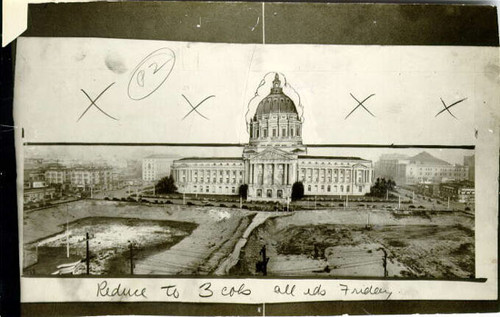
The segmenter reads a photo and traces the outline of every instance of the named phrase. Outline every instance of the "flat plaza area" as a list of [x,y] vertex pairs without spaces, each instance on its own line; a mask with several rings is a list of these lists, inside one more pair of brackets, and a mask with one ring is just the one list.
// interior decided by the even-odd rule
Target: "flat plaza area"
[[399,202],[377,204],[351,203],[348,209],[338,203],[305,203],[306,209],[295,208],[293,212],[239,209],[239,204],[185,204],[181,202],[162,203],[117,201],[96,199],[85,199],[25,212],[23,222],[23,271],[26,276],[39,276],[65,274],[87,274],[87,253],[88,257],[88,273],[113,276],[142,275],[171,275],[258,276],[263,274],[255,266],[262,258],[262,248],[266,246],[267,276],[365,277],[438,278],[442,279],[473,278],[475,270],[474,215],[463,211],[417,209],[395,210]]

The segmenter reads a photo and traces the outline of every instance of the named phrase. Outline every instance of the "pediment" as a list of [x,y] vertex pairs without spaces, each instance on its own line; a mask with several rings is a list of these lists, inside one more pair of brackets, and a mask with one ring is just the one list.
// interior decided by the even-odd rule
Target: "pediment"
[[279,149],[271,148],[270,149],[266,149],[250,158],[252,160],[293,160],[296,158],[295,155],[289,153]]
[[364,169],[368,169],[370,168],[365,165],[360,163],[357,163],[353,165],[353,168]]

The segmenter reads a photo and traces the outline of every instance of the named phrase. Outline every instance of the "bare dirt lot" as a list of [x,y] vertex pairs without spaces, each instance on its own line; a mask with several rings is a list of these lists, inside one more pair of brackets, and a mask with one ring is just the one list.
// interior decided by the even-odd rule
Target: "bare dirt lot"
[[[65,230],[67,221],[72,225],[81,219],[93,218],[96,223],[92,229],[84,226],[70,235],[70,241],[72,245],[78,240],[83,238],[82,230],[92,231],[95,238],[90,241],[92,254],[91,274],[117,274],[129,272],[128,255],[122,242],[127,244],[130,239],[136,241],[134,274],[208,274],[216,269],[218,264],[230,253],[256,213],[237,209],[173,205],[160,206],[134,203],[91,200],[82,200],[77,202],[59,205],[49,208],[26,213],[23,223],[25,274],[46,274],[56,271],[58,265],[81,259],[81,248],[71,247],[71,257],[66,259],[65,238]],[[48,267],[40,271],[33,270],[36,259],[35,252],[36,244],[43,242],[39,247],[39,257],[45,257],[49,262]],[[121,258],[100,254],[99,248],[95,249],[99,244],[103,245],[112,244]],[[129,225],[118,225],[116,218],[124,219]],[[113,218],[115,223],[108,223],[104,225],[102,221]],[[52,243],[45,241],[48,237],[55,237]],[[171,239],[175,232],[179,233],[176,239]],[[110,260],[98,262],[99,257]],[[158,226],[162,222],[170,228]],[[186,236],[180,232],[191,233]],[[145,223],[137,219],[150,221]],[[164,252],[172,249],[171,253]],[[101,226],[96,225],[101,221]],[[113,269],[109,270],[110,265]]]
[[467,215],[438,212],[411,212],[404,214],[398,214],[385,211],[370,211],[369,217],[367,211],[323,211],[297,212],[290,216],[268,220],[253,232],[241,254],[240,261],[233,269],[232,274],[257,274],[255,263],[261,259],[260,250],[264,244],[267,249],[267,255],[270,259],[268,265],[268,275],[283,276],[364,276],[371,277],[384,276],[383,260],[385,251],[387,255],[387,275],[399,277],[454,278],[467,278],[474,277],[474,225],[473,218]]
[[[135,252],[135,258],[141,258],[175,244],[193,231],[197,224],[186,222],[176,222],[161,220],[143,220],[131,218],[107,217],[92,217],[81,219],[68,224],[67,237],[65,231],[54,235],[25,246],[29,249],[38,248],[39,255],[37,263],[30,267],[30,271],[39,274],[50,274],[56,271],[57,263],[72,263],[66,254],[68,249],[72,260],[84,259],[86,255],[86,233],[90,234],[89,249],[92,254],[90,262],[90,274],[108,274],[121,275],[130,273],[130,244]],[[83,274],[86,270],[83,261],[76,269],[77,273]]]
[[[268,276],[330,276],[381,277],[385,275],[392,277],[469,278],[474,276],[474,217],[460,212],[415,210],[403,212],[369,209],[328,209],[287,212],[260,212],[209,206],[161,205],[142,203],[95,200],[81,200],[26,213],[23,222],[25,274],[44,275],[56,271],[58,265],[84,259],[84,232],[92,233],[90,274],[121,275],[130,273],[129,240],[134,243],[134,274],[173,275],[222,275],[245,276],[257,275],[256,264],[261,258],[260,251],[265,244],[269,259]],[[66,228],[68,222],[69,226],[70,258],[66,257]],[[81,265],[75,274],[84,274],[86,268]],[[38,244],[38,268],[34,255]]]

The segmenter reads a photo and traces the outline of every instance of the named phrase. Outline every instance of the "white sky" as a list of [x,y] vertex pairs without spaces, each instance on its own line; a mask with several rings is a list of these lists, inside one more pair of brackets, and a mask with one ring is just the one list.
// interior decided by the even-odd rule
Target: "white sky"
[[[499,102],[498,79],[492,66],[498,64],[498,48],[466,47],[292,45],[220,44],[83,38],[19,38],[17,48],[15,94],[15,124],[25,129],[25,142],[171,142],[247,143],[245,122],[247,106],[264,76],[273,71],[281,72],[300,97],[304,112],[303,143],[381,144],[475,144],[474,129],[482,125],[475,121],[478,104],[494,110]],[[160,48],[169,48],[176,54],[175,63],[169,76],[159,88],[147,98],[138,101],[128,98],[126,87],[138,77],[132,78],[135,69],[147,55]],[[78,123],[78,118],[90,103],[81,88],[94,98],[111,83],[115,83],[95,103],[119,121],[111,120],[93,106]],[[376,94],[364,103],[376,117],[372,117],[360,107],[345,121],[345,116],[357,105],[350,93],[361,101],[369,95]],[[450,109],[458,120],[445,113],[435,117],[436,113],[443,109],[440,98],[449,104],[463,98],[468,99]],[[216,95],[197,108],[209,121],[194,112],[182,119],[192,109],[181,95],[186,96],[194,106],[209,95]],[[143,79],[146,85],[155,81],[150,70]],[[172,66],[168,64],[157,73],[161,76]],[[267,86],[258,91],[269,91]]]
[[[137,147],[111,146],[24,146],[25,153],[25,157],[53,159],[71,159],[90,160],[101,159],[109,160],[113,159],[120,160],[140,160],[145,157],[154,154],[160,154],[180,158],[194,156],[207,157],[228,156],[241,157],[242,152],[242,148],[235,147],[227,148],[203,147],[175,147],[141,146]],[[374,148],[308,148],[308,155],[351,156],[356,156],[374,161],[378,160],[381,154],[392,154],[397,153],[412,156],[425,151],[438,158],[443,159],[453,164],[463,164],[463,155],[473,155],[475,150],[451,149],[420,149],[416,148],[404,149]]]

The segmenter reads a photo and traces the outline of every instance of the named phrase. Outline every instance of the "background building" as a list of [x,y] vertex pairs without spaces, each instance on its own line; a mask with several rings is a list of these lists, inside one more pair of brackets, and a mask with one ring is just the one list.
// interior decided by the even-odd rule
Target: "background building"
[[441,197],[446,198],[463,203],[470,204],[474,205],[475,199],[475,194],[474,183],[467,181],[462,181],[460,182],[453,182],[440,184],[440,193]]
[[82,165],[74,167],[68,170],[71,189],[76,190],[109,190],[113,189],[113,175],[111,167],[106,167],[98,166],[100,167]]
[[423,183],[436,183],[465,180],[469,180],[469,167],[464,165],[453,165],[445,161],[435,157],[425,151],[411,157],[382,155],[380,159],[376,164],[376,176],[392,179],[399,185],[409,185]]
[[464,161],[463,165],[468,167],[468,180],[472,182],[476,181],[475,180],[475,155],[472,155],[468,156],[464,156]]
[[23,196],[23,200],[25,204],[33,203],[37,203],[49,201],[59,197],[60,192],[56,192],[56,188],[49,185],[45,178],[45,174],[44,169],[40,167],[35,167],[42,162],[31,162],[25,165],[28,167],[24,169]]
[[369,192],[373,177],[372,162],[356,157],[308,156],[306,147],[302,143],[302,121],[292,100],[283,93],[279,77],[276,73],[269,95],[261,100],[249,125],[250,140],[244,149],[242,158],[187,158],[174,161],[172,171],[179,192],[184,193],[237,194],[239,185],[248,184],[248,200],[281,201],[288,199],[291,195],[292,185],[299,180],[304,183],[305,195],[363,195]]
[[156,181],[162,178],[171,174],[171,166],[174,160],[174,158],[162,155],[150,155],[142,160],[142,179],[145,181]]

